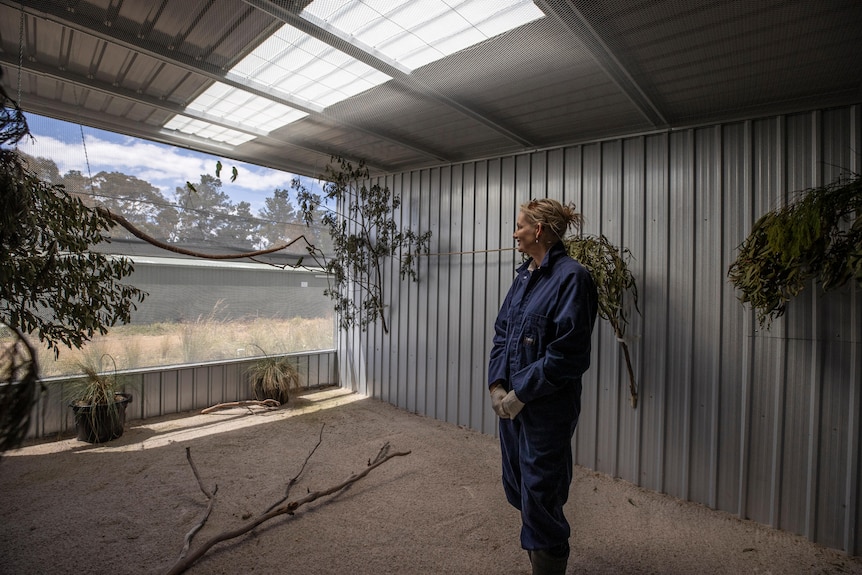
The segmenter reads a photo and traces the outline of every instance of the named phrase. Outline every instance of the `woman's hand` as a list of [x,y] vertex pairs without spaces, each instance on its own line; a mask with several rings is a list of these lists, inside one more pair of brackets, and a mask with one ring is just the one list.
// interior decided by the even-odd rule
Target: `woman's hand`
[[507,393],[502,385],[498,383],[493,386],[490,390],[493,411],[502,419],[510,419],[509,415],[503,407],[503,402],[507,395]]
[[525,404],[519,400],[513,389],[505,395],[505,396],[502,400],[502,409],[507,414],[507,418],[515,419],[523,408]]

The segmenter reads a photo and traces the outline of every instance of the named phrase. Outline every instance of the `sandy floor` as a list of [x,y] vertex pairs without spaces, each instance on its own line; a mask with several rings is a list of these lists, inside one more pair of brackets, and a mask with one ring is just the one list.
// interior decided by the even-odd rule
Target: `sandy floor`
[[[495,438],[411,414],[381,402],[332,388],[313,391],[275,411],[241,409],[130,423],[123,437],[100,447],[68,439],[31,445],[2,457],[0,469],[0,574],[151,574],[167,572],[179,557],[185,534],[198,522],[208,505],[185,456],[187,446],[205,485],[219,487],[209,521],[193,542],[192,549],[216,534],[239,526],[283,497],[287,481],[296,474],[322,434],[322,440],[291,492],[291,501],[334,485],[363,470],[386,441],[393,451],[410,451],[410,455],[393,458],[344,491],[301,507],[293,516],[283,515],[234,540],[216,545],[187,571],[191,573],[394,574],[528,574],[530,561],[518,545],[519,517],[505,502],[499,479],[499,449]],[[684,503],[577,467],[567,511],[573,529],[572,552],[568,573],[613,574],[862,574],[862,559],[848,557],[793,536],[696,505]]]

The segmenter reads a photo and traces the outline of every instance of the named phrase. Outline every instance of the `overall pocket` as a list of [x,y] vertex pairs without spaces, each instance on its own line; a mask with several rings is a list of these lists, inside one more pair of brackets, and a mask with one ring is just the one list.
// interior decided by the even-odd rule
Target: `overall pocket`
[[522,329],[520,344],[522,359],[521,368],[539,359],[544,353],[547,342],[547,329],[549,324],[549,320],[546,316],[530,313],[525,318]]

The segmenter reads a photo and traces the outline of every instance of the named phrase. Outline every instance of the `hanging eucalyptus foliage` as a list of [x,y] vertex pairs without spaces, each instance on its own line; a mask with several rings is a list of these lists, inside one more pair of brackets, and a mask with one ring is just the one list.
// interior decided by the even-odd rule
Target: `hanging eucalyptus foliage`
[[565,240],[566,249],[570,256],[579,262],[590,272],[598,292],[598,314],[610,323],[623,350],[629,377],[630,389],[630,400],[632,407],[637,408],[638,392],[628,347],[624,340],[625,332],[628,323],[626,299],[630,298],[635,310],[639,312],[637,305],[637,287],[633,276],[626,263],[630,256],[630,251],[626,248],[619,248],[612,244],[604,235],[596,236],[588,235]]
[[[328,228],[333,245],[331,254],[324,254],[318,250],[311,250],[312,257],[325,260],[324,268],[329,275],[332,283],[325,293],[334,302],[334,310],[338,314],[340,327],[346,330],[355,325],[364,330],[379,319],[384,333],[390,333],[384,312],[387,305],[384,277],[384,260],[388,257],[396,258],[401,279],[418,280],[418,257],[429,252],[431,232],[418,233],[396,221],[395,212],[401,205],[401,197],[386,186],[369,183],[369,172],[363,161],[356,165],[342,158],[333,157],[334,164],[327,165],[323,188],[323,197],[306,188],[298,178],[291,185],[296,192],[305,223],[314,224],[315,214],[323,210],[322,223]],[[324,206],[333,201],[341,212],[327,210]]]
[[741,291],[740,302],[749,304],[756,312],[759,325],[768,328],[772,320],[784,314],[787,303],[813,281],[819,282],[824,290],[837,289],[851,280],[862,286],[862,178],[857,174],[841,177],[826,185],[801,191],[788,205],[766,213],[757,220],[748,236],[740,246],[736,260],[729,266],[728,277],[735,287]]

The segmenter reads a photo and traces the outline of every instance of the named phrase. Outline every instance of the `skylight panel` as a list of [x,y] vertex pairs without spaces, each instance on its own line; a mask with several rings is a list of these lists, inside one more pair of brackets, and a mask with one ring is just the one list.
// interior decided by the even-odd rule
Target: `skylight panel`
[[[275,100],[293,100],[299,108],[319,110],[391,80],[390,76],[288,25],[284,25],[227,72],[227,78],[273,95],[272,100],[217,81],[189,104],[186,108],[197,115],[246,127],[253,131],[268,133],[307,116],[307,112],[281,103]],[[176,116],[164,127],[197,136],[215,139],[218,134],[219,141],[242,143],[255,137],[235,130],[224,131],[219,126],[200,120]]]
[[302,75],[312,79],[317,78],[324,79],[328,75],[339,69],[337,65],[331,62],[324,60],[314,60],[306,66],[302,68]]
[[252,129],[267,133],[304,117],[308,114],[301,111],[222,83],[216,82],[197,98],[187,106],[188,110],[230,122],[239,122]]
[[[164,127],[188,134],[229,143],[241,143],[255,137],[243,131],[226,128],[223,124],[240,126],[249,132],[265,134],[305,117],[308,110],[318,111],[390,80],[390,76],[289,25],[284,25],[228,71],[226,78],[254,89],[254,93],[217,81],[186,107],[196,118],[177,115]],[[362,0],[313,0],[301,14],[304,18],[354,43],[360,49],[372,51],[395,66],[410,71],[545,15],[530,0]],[[271,94],[271,99],[256,93]]]
[[[451,1],[447,3],[445,0],[407,0],[392,8],[386,16],[404,29],[409,30],[414,27],[422,24],[432,22],[447,13],[456,13],[458,2]],[[485,2],[486,10],[493,9],[493,3]],[[373,3],[373,0],[368,1]]]
[[225,143],[236,146],[256,138],[254,135],[238,131],[186,116],[177,114],[163,128],[176,131],[186,134]]
[[[511,6],[508,10],[501,10],[478,21],[476,25],[478,29],[488,37],[492,37],[498,35],[522,24],[536,20],[546,15],[531,2],[513,2]],[[477,5],[479,2],[471,2],[471,4]]]
[[302,13],[303,17],[314,23],[322,22],[342,33],[345,38],[355,40],[357,44],[369,46],[410,70],[439,59],[544,16],[543,12],[530,0],[415,0],[314,0]]
[[281,93],[308,102],[313,106],[327,107],[390,80],[389,76],[286,24],[235,66],[229,73],[231,77],[253,83],[275,93]]
[[[306,116],[306,113],[272,101],[217,82],[187,106],[187,110],[203,116],[246,127],[251,131],[267,133]],[[232,145],[239,145],[255,138],[254,134],[232,129],[203,119],[176,114],[163,128]]]
[[370,22],[366,28],[364,33],[366,37],[376,38],[378,45],[381,45],[400,36],[404,36],[402,27],[390,20],[383,18],[378,18],[377,20]]

